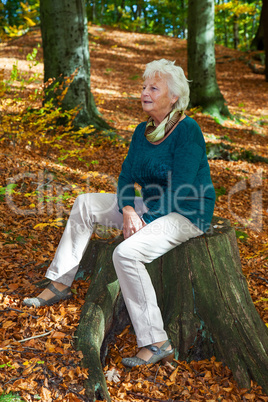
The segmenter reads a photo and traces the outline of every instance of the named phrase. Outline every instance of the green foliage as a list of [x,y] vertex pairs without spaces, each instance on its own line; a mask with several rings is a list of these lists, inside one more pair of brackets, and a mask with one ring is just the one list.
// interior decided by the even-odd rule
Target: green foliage
[[0,402],[23,402],[23,401],[19,396],[19,395],[11,393],[7,394],[4,394],[0,395]]
[[249,236],[248,235],[248,234],[240,230],[235,230],[236,235],[237,239],[238,239],[243,242],[246,242]]
[[140,197],[142,196],[141,191],[137,188],[135,188],[135,196]]
[[[90,161],[86,161],[83,157],[92,141],[85,139],[96,130],[93,126],[89,126],[78,129],[74,129],[74,121],[79,111],[79,107],[66,111],[61,106],[62,102],[75,75],[75,73],[70,77],[65,77],[61,82],[53,81],[48,83],[48,89],[53,95],[50,100],[44,103],[43,98],[43,86],[31,93],[27,92],[28,96],[22,98],[25,85],[30,83],[37,77],[32,71],[29,79],[29,72],[21,72],[18,68],[18,64],[15,63],[8,79],[4,79],[0,80],[0,85],[1,103],[12,107],[12,113],[7,112],[2,116],[1,125],[1,132],[0,143],[6,141],[16,144],[23,143],[26,149],[41,150],[47,154],[52,151],[57,155],[58,162],[62,164],[68,159],[76,159],[83,162],[88,166],[100,163],[96,160]],[[117,141],[117,134],[112,131],[102,132],[98,132],[98,141]],[[30,71],[36,63],[37,50],[35,47],[32,52],[28,54],[27,58]],[[4,201],[6,195],[15,191],[11,184],[6,187],[0,187],[0,201]],[[69,197],[65,194],[59,197],[64,201]],[[51,198],[44,201],[58,201]],[[38,191],[32,195],[39,196]],[[35,107],[32,106],[35,101]]]
[[[38,51],[36,48],[33,48],[33,49],[32,53],[30,53],[26,56],[26,60],[28,61],[32,61],[33,63],[34,64],[30,64],[29,67],[30,69],[34,66],[38,65],[39,63],[36,59]],[[38,44],[38,48],[40,48],[40,44]]]
[[[18,63],[17,61],[13,64],[9,79],[4,79],[2,73],[3,75],[3,69],[0,73],[0,96],[7,96],[9,92],[13,91],[12,102],[21,102],[23,99],[19,96],[17,97],[13,95],[19,94],[24,91],[26,85],[28,85],[34,82],[38,83],[40,75],[39,73],[32,73],[30,77],[28,72],[24,71],[19,71],[18,67]],[[38,60],[36,60],[38,50],[36,49],[40,47],[40,44],[38,44],[37,48],[33,48],[33,51],[26,56],[27,61],[29,61],[28,68],[29,66],[30,71],[34,65],[35,66],[39,64]],[[35,100],[39,96],[42,91],[40,87],[40,91],[35,90],[35,96],[31,97],[31,101]],[[19,86],[14,86],[15,82],[19,82]]]
[[220,188],[215,188],[216,198],[216,202],[221,195],[225,195],[226,193],[226,187],[225,189],[222,185]]
[[236,23],[239,36],[239,41],[238,48],[241,50],[249,50],[251,42],[257,30],[259,22],[262,5],[262,1],[258,0],[253,2],[245,0],[234,0],[230,1],[215,4],[215,35],[216,43],[221,44],[227,47],[235,47],[234,30]]
[[224,139],[230,142],[233,142],[232,138],[231,140],[230,137],[228,135],[224,135],[223,138]]
[[230,158],[230,151],[229,153],[230,146],[223,143],[209,143],[209,141],[206,145],[206,150],[208,159],[220,159],[229,160]]
[[11,367],[9,368],[14,368],[10,362],[2,364],[1,363],[0,368]]
[[255,154],[252,151],[243,149],[239,150],[240,151],[232,150],[232,145],[221,143],[211,143],[207,142],[206,146],[206,150],[208,159],[221,159],[229,161],[230,160],[238,161],[239,160],[244,160],[251,163],[260,162],[268,163],[268,158]]
[[14,188],[18,185],[17,184],[11,183],[9,184],[5,187],[0,186],[0,200],[1,202],[4,201],[5,197],[7,194],[9,195],[13,193],[14,192]]
[[166,34],[174,36],[185,37],[187,14],[187,0],[148,0],[139,0],[138,2],[131,0],[107,0],[104,2],[101,0],[95,0],[94,3],[87,1],[87,12],[88,20],[94,23],[119,27],[126,30],[160,34]]
[[232,153],[231,156],[231,160],[244,160],[252,163],[261,162],[268,163],[268,158],[263,157],[259,155],[253,153],[252,151],[248,150],[244,150],[242,149],[239,153],[237,152]]
[[[104,2],[101,0],[96,0],[93,2],[87,2],[87,8],[88,20],[94,23],[115,26],[127,30],[168,35],[186,39],[187,26],[188,0],[139,0],[138,2],[131,0],[107,0]],[[215,25],[216,43],[224,45],[228,47],[234,47],[234,25],[237,24],[237,31],[239,35],[239,48],[242,50],[248,49],[253,38],[257,30],[259,21],[262,4],[261,0],[254,1],[246,0],[232,0],[230,1],[215,1]]]
[[[138,2],[133,0],[98,0],[90,1],[86,0],[87,20],[95,24],[114,26],[125,30],[167,35],[186,39],[187,33],[188,0],[139,0]],[[245,50],[249,49],[250,44],[257,31],[262,4],[262,0],[250,1],[252,0],[241,0],[219,1],[215,1],[215,35],[216,43],[224,45],[228,47],[234,47],[234,26],[237,25],[237,30],[239,37],[238,49]],[[16,0],[7,0],[4,6],[0,1],[0,26],[2,26],[2,34],[12,37],[21,35],[40,22],[39,9],[39,0],[30,0],[23,2]]]
[[30,0],[26,1],[12,0],[6,0],[4,7],[0,7],[0,21],[2,29],[0,33],[2,37],[8,36],[9,37],[13,37],[22,35],[29,30],[29,28],[34,26],[39,23],[40,18],[39,15],[39,0]]
[[139,75],[135,75],[130,77],[129,78],[129,79],[134,80],[136,80],[140,78]]

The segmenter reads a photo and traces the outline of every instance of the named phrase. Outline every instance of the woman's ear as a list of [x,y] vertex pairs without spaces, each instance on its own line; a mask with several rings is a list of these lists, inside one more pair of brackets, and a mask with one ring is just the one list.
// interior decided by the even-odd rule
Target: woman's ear
[[178,96],[172,95],[172,97],[171,102],[173,106],[177,101],[179,98]]

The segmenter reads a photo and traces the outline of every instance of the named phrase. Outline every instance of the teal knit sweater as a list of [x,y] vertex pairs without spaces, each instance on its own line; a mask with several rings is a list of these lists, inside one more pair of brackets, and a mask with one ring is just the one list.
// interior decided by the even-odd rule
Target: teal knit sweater
[[122,166],[122,170],[119,177],[117,193],[120,212],[127,205],[135,208],[134,202],[135,194],[134,184],[138,183],[142,189],[142,197],[149,211],[143,215],[144,222],[148,223],[171,212],[179,213],[187,218],[205,233],[209,227],[213,213],[215,201],[215,193],[211,179],[206,153],[204,137],[198,124],[191,118],[186,116],[163,142],[157,145],[150,143],[144,135],[146,122],[139,124],[133,135],[128,154]]

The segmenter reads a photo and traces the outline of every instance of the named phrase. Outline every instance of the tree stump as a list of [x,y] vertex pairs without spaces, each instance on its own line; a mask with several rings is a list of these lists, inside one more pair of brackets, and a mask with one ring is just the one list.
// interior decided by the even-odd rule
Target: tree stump
[[[209,232],[182,244],[151,263],[146,265],[153,282],[167,332],[175,349],[175,358],[182,360],[199,360],[214,356],[229,367],[240,387],[250,388],[251,378],[263,387],[264,392],[268,393],[268,330],[256,310],[249,293],[246,280],[242,272],[235,231],[227,220],[214,217]],[[112,254],[115,247],[123,240],[121,236],[114,241],[108,240],[92,240],[83,256],[78,273],[78,277],[90,275],[90,283],[77,332],[77,346],[84,354],[83,365],[89,369],[89,377],[85,383],[88,400],[103,399],[110,401],[102,368],[107,351],[107,345],[112,342],[115,334],[121,332],[130,321],[125,307],[112,261]]]

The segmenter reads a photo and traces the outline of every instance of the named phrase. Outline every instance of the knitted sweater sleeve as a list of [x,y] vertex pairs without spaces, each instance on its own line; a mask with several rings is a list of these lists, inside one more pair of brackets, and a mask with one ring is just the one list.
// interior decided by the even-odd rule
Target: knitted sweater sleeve
[[133,179],[131,172],[132,168],[133,158],[135,154],[135,145],[136,129],[133,135],[130,145],[128,153],[123,163],[120,175],[119,176],[117,190],[117,198],[118,202],[119,210],[122,214],[122,208],[126,206],[131,206],[135,208],[134,200],[135,198],[135,191],[134,186],[135,182]]

